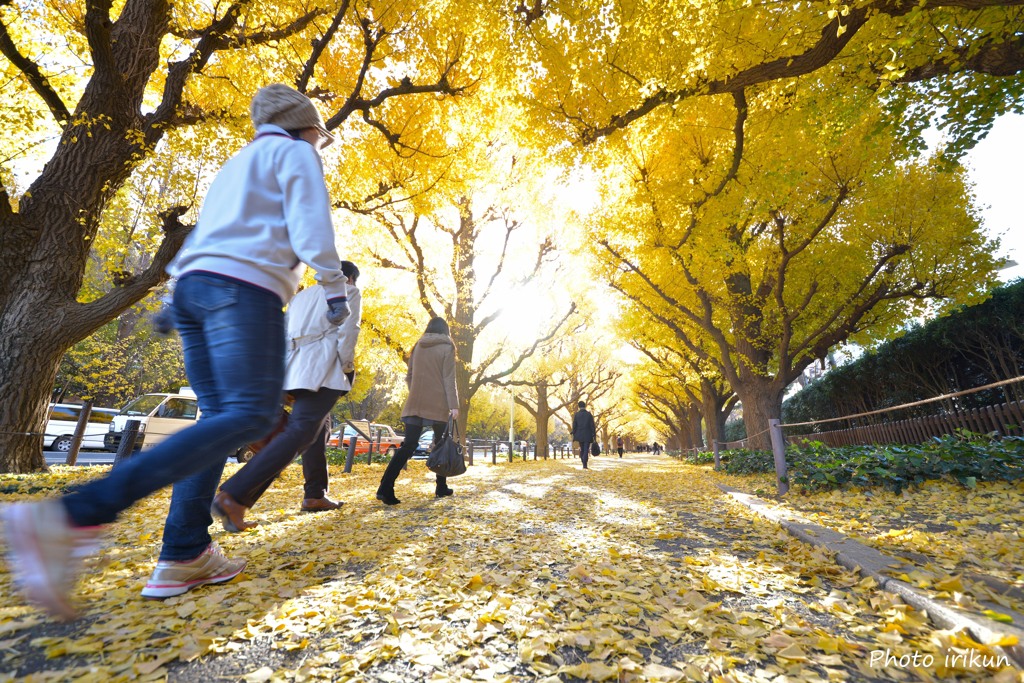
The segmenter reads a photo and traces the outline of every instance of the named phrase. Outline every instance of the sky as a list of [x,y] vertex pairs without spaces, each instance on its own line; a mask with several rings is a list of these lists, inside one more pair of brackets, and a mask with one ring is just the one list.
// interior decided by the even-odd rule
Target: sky
[[1021,167],[1021,161],[1024,157],[1024,115],[1004,115],[997,120],[988,136],[966,155],[965,161],[983,219],[984,226],[988,234],[1001,236],[1003,245],[997,254],[1013,260],[1019,264],[998,273],[1003,282],[1024,276],[1024,171]]

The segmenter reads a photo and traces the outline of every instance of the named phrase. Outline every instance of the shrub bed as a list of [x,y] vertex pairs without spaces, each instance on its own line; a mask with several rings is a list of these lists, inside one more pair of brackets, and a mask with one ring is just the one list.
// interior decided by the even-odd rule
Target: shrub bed
[[[807,442],[800,448],[789,446],[786,454],[790,483],[812,492],[850,486],[862,488],[881,487],[897,492],[931,479],[954,480],[967,487],[974,487],[977,481],[1015,480],[1024,479],[1024,438],[1010,437],[1001,440],[970,433],[964,433],[934,439],[917,446],[891,445],[856,446],[831,448],[817,442]],[[764,451],[734,450],[722,454],[725,471],[731,474],[753,474],[774,472],[773,453]]]

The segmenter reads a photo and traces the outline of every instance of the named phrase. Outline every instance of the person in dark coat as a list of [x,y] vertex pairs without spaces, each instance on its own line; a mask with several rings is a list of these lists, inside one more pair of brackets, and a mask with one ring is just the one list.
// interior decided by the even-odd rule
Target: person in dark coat
[[586,404],[583,400],[578,402],[578,410],[573,417],[572,430],[573,439],[580,443],[580,455],[584,469],[588,469],[588,463],[591,445],[595,441],[596,435],[596,425],[592,414],[586,410]]

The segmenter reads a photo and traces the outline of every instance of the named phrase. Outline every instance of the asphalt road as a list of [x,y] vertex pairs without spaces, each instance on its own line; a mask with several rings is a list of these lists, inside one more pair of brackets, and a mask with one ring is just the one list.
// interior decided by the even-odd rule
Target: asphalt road
[[[90,450],[80,450],[76,464],[80,466],[103,465],[108,465],[113,463],[115,454],[111,452]],[[66,453],[54,451],[44,451],[44,455],[47,465],[65,464],[67,455]]]

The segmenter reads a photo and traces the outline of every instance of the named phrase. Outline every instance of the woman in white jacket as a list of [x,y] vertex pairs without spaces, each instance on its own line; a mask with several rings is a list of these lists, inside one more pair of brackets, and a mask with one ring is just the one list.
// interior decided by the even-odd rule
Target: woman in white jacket
[[297,294],[290,304],[286,314],[287,337],[287,361],[284,388],[294,399],[290,416],[284,429],[270,440],[256,455],[223,484],[213,501],[211,512],[229,532],[239,532],[255,525],[244,521],[244,516],[284,468],[302,451],[305,482],[305,496],[300,507],[304,511],[311,512],[337,509],[341,504],[327,498],[326,417],[338,398],[349,392],[354,376],[354,353],[361,322],[361,294],[355,283],[360,272],[352,262],[342,261],[342,270],[348,280],[347,297],[352,313],[339,328],[331,325],[325,319],[325,298],[318,284]]

